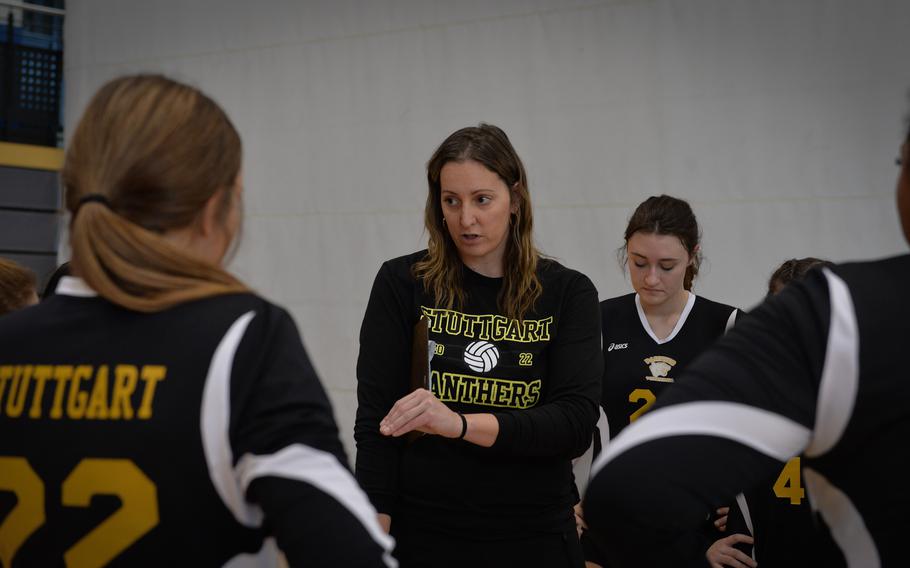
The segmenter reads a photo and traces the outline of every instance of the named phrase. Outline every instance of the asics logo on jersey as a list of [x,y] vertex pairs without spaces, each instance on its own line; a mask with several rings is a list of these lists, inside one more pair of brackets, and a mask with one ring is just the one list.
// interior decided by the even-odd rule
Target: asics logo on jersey
[[628,343],[611,343],[608,348],[608,352],[615,350],[625,349],[628,348]]
[[486,373],[493,369],[498,363],[500,355],[498,349],[491,343],[484,341],[475,341],[467,346],[464,353],[464,361],[470,369],[476,372]]

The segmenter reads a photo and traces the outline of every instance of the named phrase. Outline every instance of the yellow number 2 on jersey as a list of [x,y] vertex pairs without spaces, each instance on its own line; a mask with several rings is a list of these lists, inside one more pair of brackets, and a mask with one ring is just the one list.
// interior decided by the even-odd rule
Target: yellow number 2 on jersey
[[774,492],[777,497],[784,499],[789,498],[791,505],[799,505],[805,496],[805,491],[801,485],[800,457],[794,457],[787,462],[773,487]]
[[631,424],[652,406],[657,399],[651,390],[638,388],[632,391],[628,398],[629,402],[633,402],[644,401],[644,404],[631,414],[629,418]]
[[[62,504],[71,507],[88,507],[93,495],[116,495],[121,501],[121,507],[67,550],[64,555],[66,565],[83,568],[104,566],[159,523],[157,487],[132,461],[123,459],[98,459],[86,458],[64,479],[62,486]],[[45,523],[45,507],[44,484],[25,459],[21,457],[0,457],[0,490],[12,491],[16,496],[18,502],[0,526],[0,563],[9,567],[18,550],[31,534]]]
[[16,552],[32,532],[38,529],[45,522],[44,484],[25,459],[21,457],[0,457],[0,491],[11,491],[16,495],[17,503],[0,526],[0,561],[4,567],[10,567]]

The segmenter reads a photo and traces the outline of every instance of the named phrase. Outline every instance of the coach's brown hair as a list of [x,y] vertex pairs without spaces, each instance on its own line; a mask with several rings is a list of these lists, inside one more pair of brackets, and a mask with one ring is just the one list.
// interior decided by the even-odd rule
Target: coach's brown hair
[[[141,75],[118,78],[104,85],[91,100],[70,141],[62,173],[66,208],[72,213],[71,230],[72,263],[75,272],[107,300],[133,310],[150,312],[162,310],[183,302],[226,293],[245,291],[246,287],[224,269],[192,255],[171,244],[160,235],[168,230],[186,227],[195,221],[208,200],[221,191],[217,218],[223,222],[227,217],[241,165],[241,141],[237,132],[222,109],[199,90],[158,75]],[[89,194],[101,195],[105,200],[79,202]]]
[[25,307],[36,294],[37,284],[36,276],[33,271],[11,260],[4,258],[0,258],[0,315]]
[[443,222],[440,177],[443,166],[450,162],[476,161],[499,176],[510,190],[510,199],[517,204],[517,212],[511,215],[504,259],[504,278],[498,301],[499,307],[507,317],[521,320],[534,305],[543,291],[536,270],[540,254],[532,242],[533,219],[526,172],[518,155],[504,131],[495,126],[482,123],[478,126],[462,128],[450,135],[434,153],[427,165],[428,192],[425,208],[425,227],[429,235],[427,257],[414,265],[414,275],[423,279],[426,289],[447,309],[463,305],[465,298],[462,277],[462,266],[457,248]]

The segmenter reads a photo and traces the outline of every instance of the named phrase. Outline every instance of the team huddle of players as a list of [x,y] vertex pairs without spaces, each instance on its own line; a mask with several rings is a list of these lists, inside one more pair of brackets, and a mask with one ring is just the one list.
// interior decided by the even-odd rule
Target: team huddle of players
[[[687,201],[664,195],[645,199],[629,217],[619,255],[634,292],[601,301],[591,279],[539,253],[533,242],[533,211],[526,170],[505,132],[489,123],[460,129],[447,137],[427,162],[426,249],[383,262],[374,282],[362,323],[357,367],[356,464],[351,473],[326,395],[289,314],[256,294],[223,267],[241,224],[241,139],[221,107],[197,89],[157,75],[113,79],[95,94],[71,138],[62,173],[72,252],[70,271],[36,307],[35,278],[0,262],[4,310],[18,309],[0,318],[0,566],[75,565],[276,565],[278,550],[291,566],[561,566],[729,566],[901,566],[909,493],[895,473],[906,460],[903,442],[910,433],[910,385],[886,366],[910,336],[910,254],[873,263],[835,265],[813,258],[786,261],[772,276],[767,300],[748,314],[693,293],[701,260],[700,229]],[[902,168],[897,207],[910,241],[910,181]]]

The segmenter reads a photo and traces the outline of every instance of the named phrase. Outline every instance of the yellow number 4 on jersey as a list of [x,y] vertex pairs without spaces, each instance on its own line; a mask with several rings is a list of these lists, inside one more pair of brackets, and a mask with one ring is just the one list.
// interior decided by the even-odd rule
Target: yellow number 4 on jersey
[[800,457],[794,457],[787,462],[773,487],[775,495],[779,498],[790,498],[790,505],[799,505],[805,496],[805,491],[801,485]]

